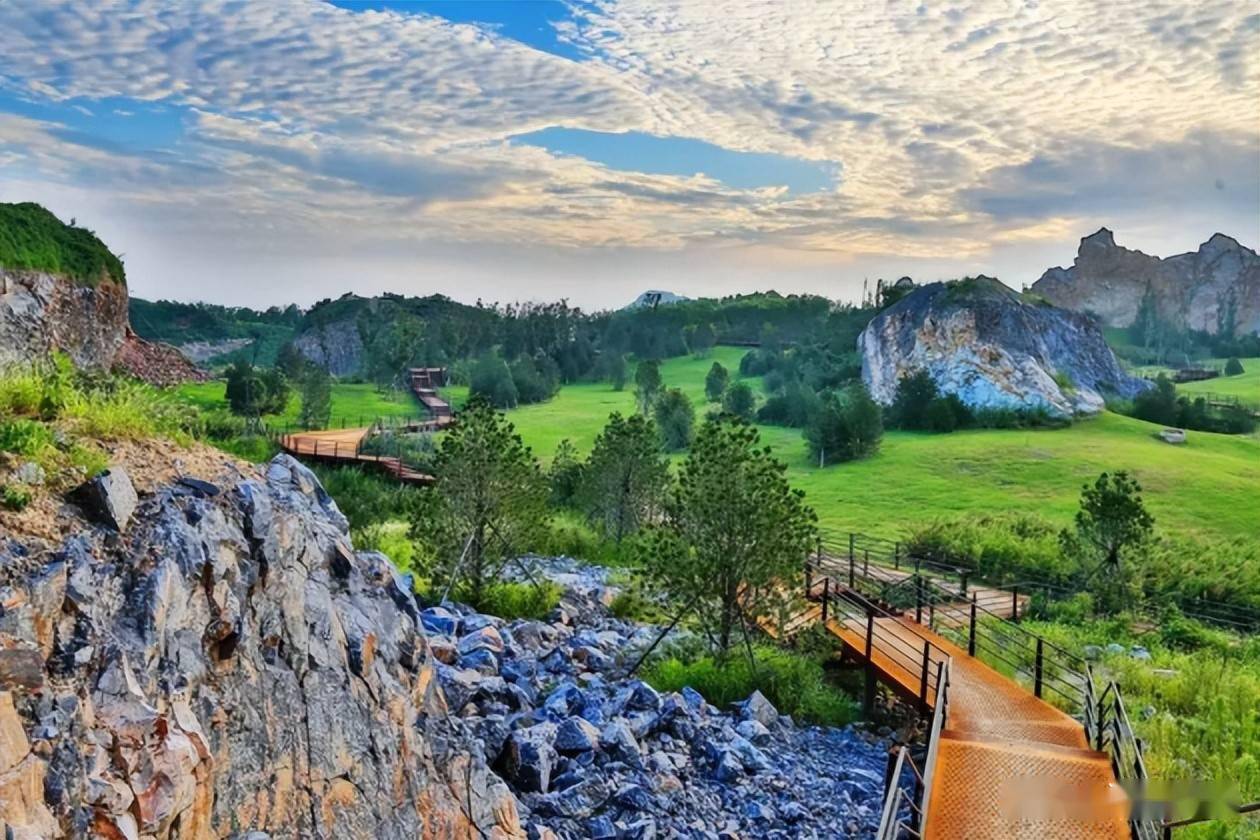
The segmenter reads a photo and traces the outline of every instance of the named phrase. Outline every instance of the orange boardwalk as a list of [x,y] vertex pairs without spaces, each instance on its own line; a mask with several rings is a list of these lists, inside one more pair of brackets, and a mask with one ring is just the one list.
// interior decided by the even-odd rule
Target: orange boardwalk
[[[869,663],[881,681],[908,699],[933,701],[934,681],[924,693],[924,652],[926,647],[930,680],[941,661],[951,661],[947,723],[938,743],[937,762],[926,796],[926,820],[923,837],[929,840],[1089,840],[1093,838],[1130,838],[1127,798],[1116,782],[1108,755],[1090,749],[1082,724],[911,618],[884,616],[873,619]],[[868,620],[860,615],[830,615],[826,627],[844,643],[849,655],[867,662]],[[821,618],[816,606],[804,615]],[[801,628],[796,620],[788,632]]]

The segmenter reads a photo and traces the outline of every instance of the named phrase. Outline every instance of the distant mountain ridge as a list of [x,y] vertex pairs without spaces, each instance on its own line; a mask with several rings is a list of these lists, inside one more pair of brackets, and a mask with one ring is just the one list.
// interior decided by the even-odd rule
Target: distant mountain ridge
[[671,292],[663,290],[647,290],[642,293],[633,301],[624,308],[629,309],[651,307],[659,305],[686,302],[691,299]]
[[1161,320],[1179,328],[1232,336],[1260,332],[1260,255],[1230,237],[1218,232],[1192,252],[1161,258],[1117,245],[1113,233],[1105,227],[1082,239],[1072,267],[1047,269],[1030,290],[1058,306],[1097,315],[1106,326],[1125,327],[1133,324],[1146,300]]

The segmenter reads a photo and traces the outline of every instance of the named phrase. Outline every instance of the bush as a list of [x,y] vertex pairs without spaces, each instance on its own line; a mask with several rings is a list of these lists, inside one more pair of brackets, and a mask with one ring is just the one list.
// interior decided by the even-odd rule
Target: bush
[[1026,578],[1067,584],[1076,568],[1063,556],[1058,538],[1058,529],[1050,522],[1035,515],[1018,513],[998,513],[936,520],[912,532],[905,546],[910,555],[968,569],[993,582],[1009,582]]
[[558,605],[562,594],[561,587],[550,581],[542,581],[537,585],[527,583],[497,582],[487,586],[479,604],[472,605],[481,612],[508,620],[519,619],[543,619]]
[[1227,362],[1224,368],[1224,376],[1235,376],[1243,374],[1245,371],[1243,366],[1237,357],[1232,357]]
[[882,412],[862,383],[853,383],[840,398],[833,394],[822,400],[820,407],[813,412],[804,434],[811,457],[821,466],[867,457],[878,451],[883,432]]
[[519,401],[519,397],[513,375],[504,361],[493,354],[485,354],[474,362],[469,373],[469,397],[482,397],[497,408],[514,408]]
[[21,512],[30,504],[33,498],[31,490],[17,485],[2,485],[0,489],[0,505],[9,510]]
[[650,663],[643,678],[660,691],[677,691],[688,685],[704,696],[708,702],[720,708],[745,699],[755,690],[760,690],[779,711],[801,720],[827,726],[843,726],[856,719],[858,708],[852,698],[829,683],[821,662],[806,655],[764,646],[755,646],[754,651],[755,670],[741,650],[722,663],[708,656],[690,660],[672,656]]
[[724,395],[722,405],[725,412],[745,420],[752,420],[755,405],[755,399],[752,389],[746,382],[736,382],[729,386]]
[[333,498],[349,521],[352,529],[363,529],[373,524],[385,522],[392,519],[407,519],[414,507],[417,493],[415,489],[374,473],[354,467],[327,467],[318,465],[313,468],[326,490]]

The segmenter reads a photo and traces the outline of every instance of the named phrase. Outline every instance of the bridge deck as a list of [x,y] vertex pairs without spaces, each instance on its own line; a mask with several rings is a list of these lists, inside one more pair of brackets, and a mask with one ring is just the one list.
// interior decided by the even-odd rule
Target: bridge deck
[[[924,840],[1009,840],[1013,838],[1129,838],[1127,797],[1117,785],[1108,756],[1089,748],[1082,724],[941,636],[908,617],[890,616],[874,618],[869,662],[878,678],[899,694],[915,700],[923,697],[923,650],[927,641],[931,670],[946,657],[950,660],[948,723],[939,740],[936,769],[928,793]],[[867,662],[867,620],[860,616],[829,616],[826,628],[842,642],[849,656]],[[807,614],[818,620],[820,611],[816,608]]]
[[281,436],[280,443],[282,449],[291,454],[333,463],[364,464],[379,467],[405,483],[420,484],[433,483],[433,476],[413,470],[401,463],[400,459],[390,456],[360,453],[359,446],[369,433],[370,427],[348,429],[300,432]]

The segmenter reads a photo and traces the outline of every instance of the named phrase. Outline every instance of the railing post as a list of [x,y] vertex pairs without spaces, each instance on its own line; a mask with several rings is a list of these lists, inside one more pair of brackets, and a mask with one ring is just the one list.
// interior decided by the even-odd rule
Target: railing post
[[808,599],[812,592],[812,567],[807,559],[804,568],[805,592],[806,599]]
[[928,601],[929,611],[929,618],[928,625],[929,629],[935,629],[934,625],[935,611],[935,601]]
[[924,639],[923,648],[923,658],[921,674],[920,695],[920,700],[926,702],[928,687],[930,660],[930,642]]
[[914,577],[915,583],[916,604],[915,619],[916,623],[922,624],[923,592],[923,579],[916,573]]
[[855,556],[850,552],[849,561],[849,573],[848,577],[850,590],[855,588]]
[[1012,620],[1014,623],[1018,623],[1019,619],[1018,587],[1012,587]]
[[1043,663],[1044,659],[1043,652],[1043,639],[1038,636],[1036,646],[1036,652],[1034,682],[1034,693],[1037,698],[1042,698],[1043,676]]
[[863,569],[864,577],[869,577],[869,549],[864,549],[864,564]]
[[848,553],[851,565],[855,555],[855,534],[851,531],[848,536],[849,542]]
[[900,543],[896,542],[894,545],[894,568],[899,570],[900,566]]
[[969,636],[968,643],[968,655],[972,657],[976,656],[976,634],[977,606],[974,594],[970,606]]
[[867,614],[866,646],[865,651],[866,660],[869,663],[871,659],[873,650],[873,643],[874,623],[875,619],[874,612],[868,609]]
[[964,569],[959,569],[960,585],[960,592],[965,597],[968,593],[968,572]]
[[829,587],[830,577],[824,577],[823,593],[822,598],[822,609],[821,613],[822,619],[822,623],[825,625],[828,619],[828,605],[830,585]]

